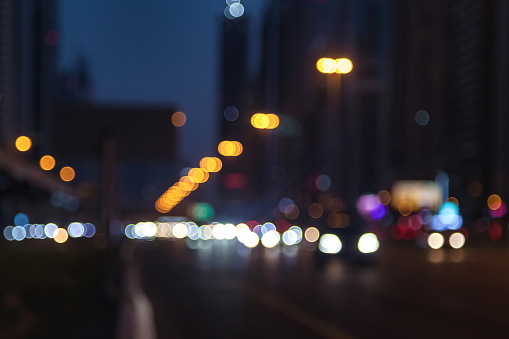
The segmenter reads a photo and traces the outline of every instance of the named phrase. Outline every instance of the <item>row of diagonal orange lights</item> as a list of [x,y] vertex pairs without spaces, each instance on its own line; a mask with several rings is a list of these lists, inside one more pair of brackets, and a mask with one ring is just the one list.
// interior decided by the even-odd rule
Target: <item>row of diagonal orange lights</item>
[[[193,168],[189,170],[188,174],[184,176],[157,199],[155,206],[156,210],[161,213],[167,213],[171,210],[202,183],[208,180],[210,172],[218,172],[222,167],[222,163],[220,159],[216,157],[205,157],[201,159],[199,168]],[[251,119],[251,123],[255,128],[262,129],[275,129],[279,124],[279,117],[274,114],[255,113]],[[229,157],[234,156],[239,156],[243,151],[243,145],[237,141],[230,141],[224,140],[218,146],[218,150],[221,155]],[[177,112],[172,116],[172,121],[175,126],[180,127],[185,124],[185,114],[181,112]]]
[[156,210],[161,213],[167,213],[193,191],[198,188],[199,184],[204,183],[209,179],[209,172],[218,172],[222,167],[222,161],[216,157],[205,157],[200,160],[200,167],[196,168],[191,168],[186,176],[182,176],[178,182],[177,182],[158,198],[155,204]]

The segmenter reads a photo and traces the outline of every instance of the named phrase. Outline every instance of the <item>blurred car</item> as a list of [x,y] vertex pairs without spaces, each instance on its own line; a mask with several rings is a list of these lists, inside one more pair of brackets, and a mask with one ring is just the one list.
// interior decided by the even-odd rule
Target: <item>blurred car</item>
[[370,264],[374,264],[375,260],[375,255],[378,250],[380,245],[377,237],[374,233],[364,232],[366,230],[362,223],[357,223],[358,226],[351,226],[347,228],[335,228],[323,227],[316,249],[316,263],[319,267],[324,265],[330,258],[337,257],[341,258],[351,263],[362,265]]

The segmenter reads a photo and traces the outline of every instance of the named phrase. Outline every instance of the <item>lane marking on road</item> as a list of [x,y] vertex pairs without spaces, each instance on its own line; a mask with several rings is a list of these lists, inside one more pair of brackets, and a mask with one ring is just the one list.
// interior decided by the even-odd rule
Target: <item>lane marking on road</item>
[[324,320],[308,312],[296,305],[269,291],[250,283],[243,284],[245,292],[248,296],[278,312],[307,328],[311,330],[325,338],[344,339],[353,339],[353,336]]

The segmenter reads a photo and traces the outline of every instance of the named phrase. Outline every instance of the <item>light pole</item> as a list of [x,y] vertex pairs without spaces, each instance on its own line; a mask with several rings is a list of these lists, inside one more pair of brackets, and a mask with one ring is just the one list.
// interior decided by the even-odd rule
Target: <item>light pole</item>
[[[326,91],[327,91],[325,115],[323,122],[323,126],[322,151],[325,156],[322,166],[324,171],[334,178],[341,178],[342,174],[341,167],[342,143],[340,142],[342,137],[340,132],[341,128],[341,75],[349,73],[353,68],[353,64],[349,59],[345,58],[334,59],[330,58],[322,58],[317,61],[316,66],[319,72],[327,74]],[[339,145],[339,150],[334,149]],[[338,175],[333,175],[334,172]]]

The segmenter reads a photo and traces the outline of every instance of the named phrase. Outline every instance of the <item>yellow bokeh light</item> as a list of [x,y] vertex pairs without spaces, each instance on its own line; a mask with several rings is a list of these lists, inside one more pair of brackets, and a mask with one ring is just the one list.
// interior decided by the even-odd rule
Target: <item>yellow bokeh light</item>
[[208,180],[209,176],[209,173],[203,169],[201,168],[193,168],[189,170],[188,175],[194,182],[199,183],[204,183]]
[[18,150],[23,152],[27,151],[31,148],[32,144],[32,142],[30,138],[26,136],[21,136],[16,139],[15,145]]
[[54,240],[58,243],[63,243],[67,241],[68,239],[68,232],[63,228],[58,228],[54,233]]
[[177,197],[181,197],[184,196],[184,193],[182,189],[177,185],[172,186],[168,191],[169,194]]
[[323,68],[323,63],[325,59],[326,58],[321,58],[317,61],[316,66],[317,70],[322,73],[324,73]]
[[168,206],[164,205],[160,199],[158,199],[155,204],[155,209],[160,213],[165,213],[169,212],[171,208]]
[[274,129],[279,126],[280,121],[279,117],[275,114],[270,113],[270,114],[257,113],[252,116],[251,121],[252,126],[258,129]]
[[335,59],[335,72],[339,74],[345,74],[351,72],[353,68],[353,64],[352,63],[349,59],[345,58]]
[[180,202],[183,198],[183,196],[177,196],[173,193],[172,192],[171,196],[166,196],[161,199],[162,203],[162,206],[166,208],[171,208],[173,207]]
[[172,120],[172,124],[177,127],[182,127],[186,122],[186,117],[185,113],[178,111],[173,114],[171,120]]
[[188,196],[190,192],[182,189],[179,184],[181,182],[179,181],[172,186],[171,190],[172,192],[175,196],[177,200],[177,201],[181,201],[184,197]]
[[257,113],[255,114],[254,114],[251,120],[252,124],[255,128],[262,129],[268,128],[266,127],[269,126],[270,121],[267,115],[262,113]]
[[233,156],[233,155],[235,152],[235,145],[230,141],[223,141],[219,144],[218,149],[219,153],[224,156]]
[[316,65],[318,70],[322,73],[330,74],[334,73],[334,72],[336,68],[336,64],[334,60],[330,58],[322,58],[318,60]]
[[179,181],[178,185],[185,193],[186,191],[188,192],[196,190],[198,187],[198,183],[197,183],[194,181],[188,176],[183,176]]
[[205,157],[200,160],[200,165],[199,163],[200,168],[204,170],[204,171],[211,172],[213,171],[215,164],[215,162],[209,157]]
[[205,157],[201,159],[199,165],[201,169],[208,172],[212,172],[213,167],[215,164],[211,159],[210,157]]
[[71,181],[73,180],[75,176],[75,172],[73,168],[68,166],[64,167],[60,170],[60,176],[63,181]]
[[277,127],[278,127],[280,121],[278,116],[276,114],[272,114],[272,113],[266,115],[269,120],[269,123],[266,129],[274,129]]
[[341,74],[345,74],[351,72],[353,68],[353,63],[349,59],[345,58],[334,59],[330,58],[322,58],[317,61],[316,66],[318,70],[322,73],[329,74],[336,73]]
[[237,141],[222,141],[218,146],[218,150],[221,155],[226,156],[237,156],[241,154],[243,150],[243,147],[241,143]]
[[53,157],[49,155],[44,155],[40,160],[40,167],[44,170],[50,170],[54,168],[56,163],[54,158]]
[[243,145],[238,141],[233,141],[233,143],[235,146],[236,152],[236,156],[240,155],[243,151]]
[[495,210],[499,209],[502,203],[501,197],[496,194],[494,194],[490,196],[487,201],[488,206],[491,210]]
[[172,204],[181,200],[182,195],[181,191],[180,187],[178,192],[175,192],[175,191],[174,187],[172,187],[164,193],[161,197],[161,200],[166,204]]
[[219,158],[215,157],[205,157],[200,160],[200,168],[208,172],[218,172],[222,167],[222,162]]

